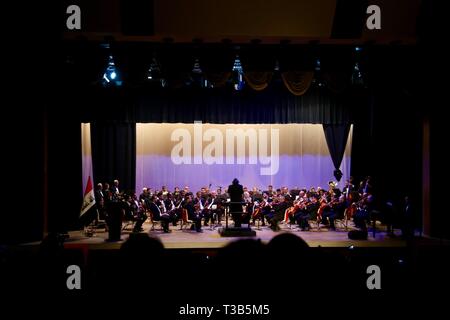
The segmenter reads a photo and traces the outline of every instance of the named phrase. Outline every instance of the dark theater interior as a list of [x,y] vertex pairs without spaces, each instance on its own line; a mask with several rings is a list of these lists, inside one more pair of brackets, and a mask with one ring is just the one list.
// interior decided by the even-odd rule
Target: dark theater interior
[[449,286],[450,220],[447,202],[448,181],[446,96],[445,11],[444,1],[430,0],[227,0],[62,0],[31,4],[9,3],[4,9],[10,19],[2,45],[5,94],[2,112],[4,197],[0,227],[0,286],[5,306],[19,303],[16,312],[35,302],[44,315],[63,317],[80,312],[82,316],[144,316],[149,319],[300,319],[308,315],[323,317],[407,317],[424,308],[430,316],[444,308],[445,292]]

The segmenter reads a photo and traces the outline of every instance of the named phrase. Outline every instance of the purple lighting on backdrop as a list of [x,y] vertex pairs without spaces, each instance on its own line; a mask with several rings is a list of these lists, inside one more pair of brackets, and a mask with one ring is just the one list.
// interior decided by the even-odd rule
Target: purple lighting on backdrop
[[[163,185],[167,186],[170,190],[177,186],[181,188],[187,185],[192,191],[196,191],[205,186],[211,185],[214,189],[218,186],[226,187],[231,184],[232,179],[237,177],[244,186],[251,188],[255,186],[263,190],[271,183],[274,187],[288,186],[289,188],[319,186],[326,188],[330,180],[336,180],[333,176],[334,167],[330,156],[310,155],[296,156],[280,155],[280,164],[278,173],[272,176],[260,175],[260,165],[215,164],[211,165],[174,165],[169,157],[158,155],[146,155],[144,156],[137,156],[137,176],[136,183],[138,192],[144,187],[150,187],[154,189],[160,189]],[[350,161],[349,157],[345,157],[343,162]],[[144,167],[146,170],[139,170]],[[343,182],[346,177],[344,175]]]
[[[224,188],[229,186],[234,178],[238,178],[242,184],[250,189],[256,187],[265,191],[270,184],[277,188],[284,186],[291,188],[316,187],[328,188],[328,182],[336,179],[333,174],[335,169],[325,141],[322,125],[303,124],[275,125],[280,131],[280,149],[278,159],[278,169],[274,175],[261,175],[261,168],[266,167],[259,162],[251,165],[247,154],[244,158],[244,164],[237,164],[237,160],[232,164],[185,164],[175,164],[170,154],[171,147],[176,143],[171,141],[170,134],[175,129],[182,127],[190,129],[193,124],[158,124],[139,124],[137,136],[136,173],[136,191],[140,192],[144,186],[160,190],[162,186],[167,186],[171,191],[176,187],[188,186],[192,192],[209,185],[214,189],[220,186]],[[350,151],[352,137],[350,133],[347,147],[340,168],[343,174],[341,181],[342,186],[349,175],[351,158]],[[220,125],[208,124],[209,128],[237,128],[236,125]],[[238,125],[240,127],[253,125]]]

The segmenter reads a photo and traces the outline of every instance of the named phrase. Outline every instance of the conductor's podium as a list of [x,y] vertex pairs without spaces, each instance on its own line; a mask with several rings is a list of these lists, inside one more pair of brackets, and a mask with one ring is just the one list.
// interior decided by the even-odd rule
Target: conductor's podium
[[[256,236],[256,231],[252,230],[249,223],[247,227],[230,227],[228,224],[228,217],[230,213],[230,212],[229,211],[230,205],[235,205],[239,204],[243,205],[245,203],[239,202],[226,202],[225,205],[225,209],[226,209],[225,213],[226,221],[225,227],[223,228],[218,229],[219,234],[223,237],[252,237]],[[232,215],[234,213],[232,212],[231,212]]]
[[219,234],[223,237],[252,237],[256,236],[256,231],[252,230],[250,227],[246,228],[240,227],[230,227],[226,228],[227,227],[219,229]]

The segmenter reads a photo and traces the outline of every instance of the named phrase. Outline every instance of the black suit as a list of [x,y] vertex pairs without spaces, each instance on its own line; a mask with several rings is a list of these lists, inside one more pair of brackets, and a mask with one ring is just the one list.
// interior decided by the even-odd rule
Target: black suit
[[103,220],[105,219],[105,202],[104,195],[102,191],[103,190],[96,189],[94,193],[95,196],[96,206],[99,216],[100,219]]
[[[244,198],[242,198],[244,193],[243,188],[243,186],[239,184],[233,184],[228,187],[228,193],[230,197],[230,201],[233,202],[242,202]],[[231,204],[230,207],[230,211],[233,217],[233,219],[235,223],[235,227],[240,227],[241,225],[241,218],[243,210],[242,209],[242,205],[240,204]]]
[[170,218],[168,214],[166,214],[162,213],[160,209],[156,203],[152,201],[149,204],[149,209],[152,215],[154,221],[161,221],[161,225],[165,233],[169,231],[169,224]]

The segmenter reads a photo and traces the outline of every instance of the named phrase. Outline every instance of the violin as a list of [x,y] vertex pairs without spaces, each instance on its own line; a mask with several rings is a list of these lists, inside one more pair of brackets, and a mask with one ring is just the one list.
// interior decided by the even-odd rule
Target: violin
[[262,210],[267,204],[266,200],[262,200],[260,203],[256,203],[255,201],[255,207],[253,211],[252,218],[255,218],[259,216]]

